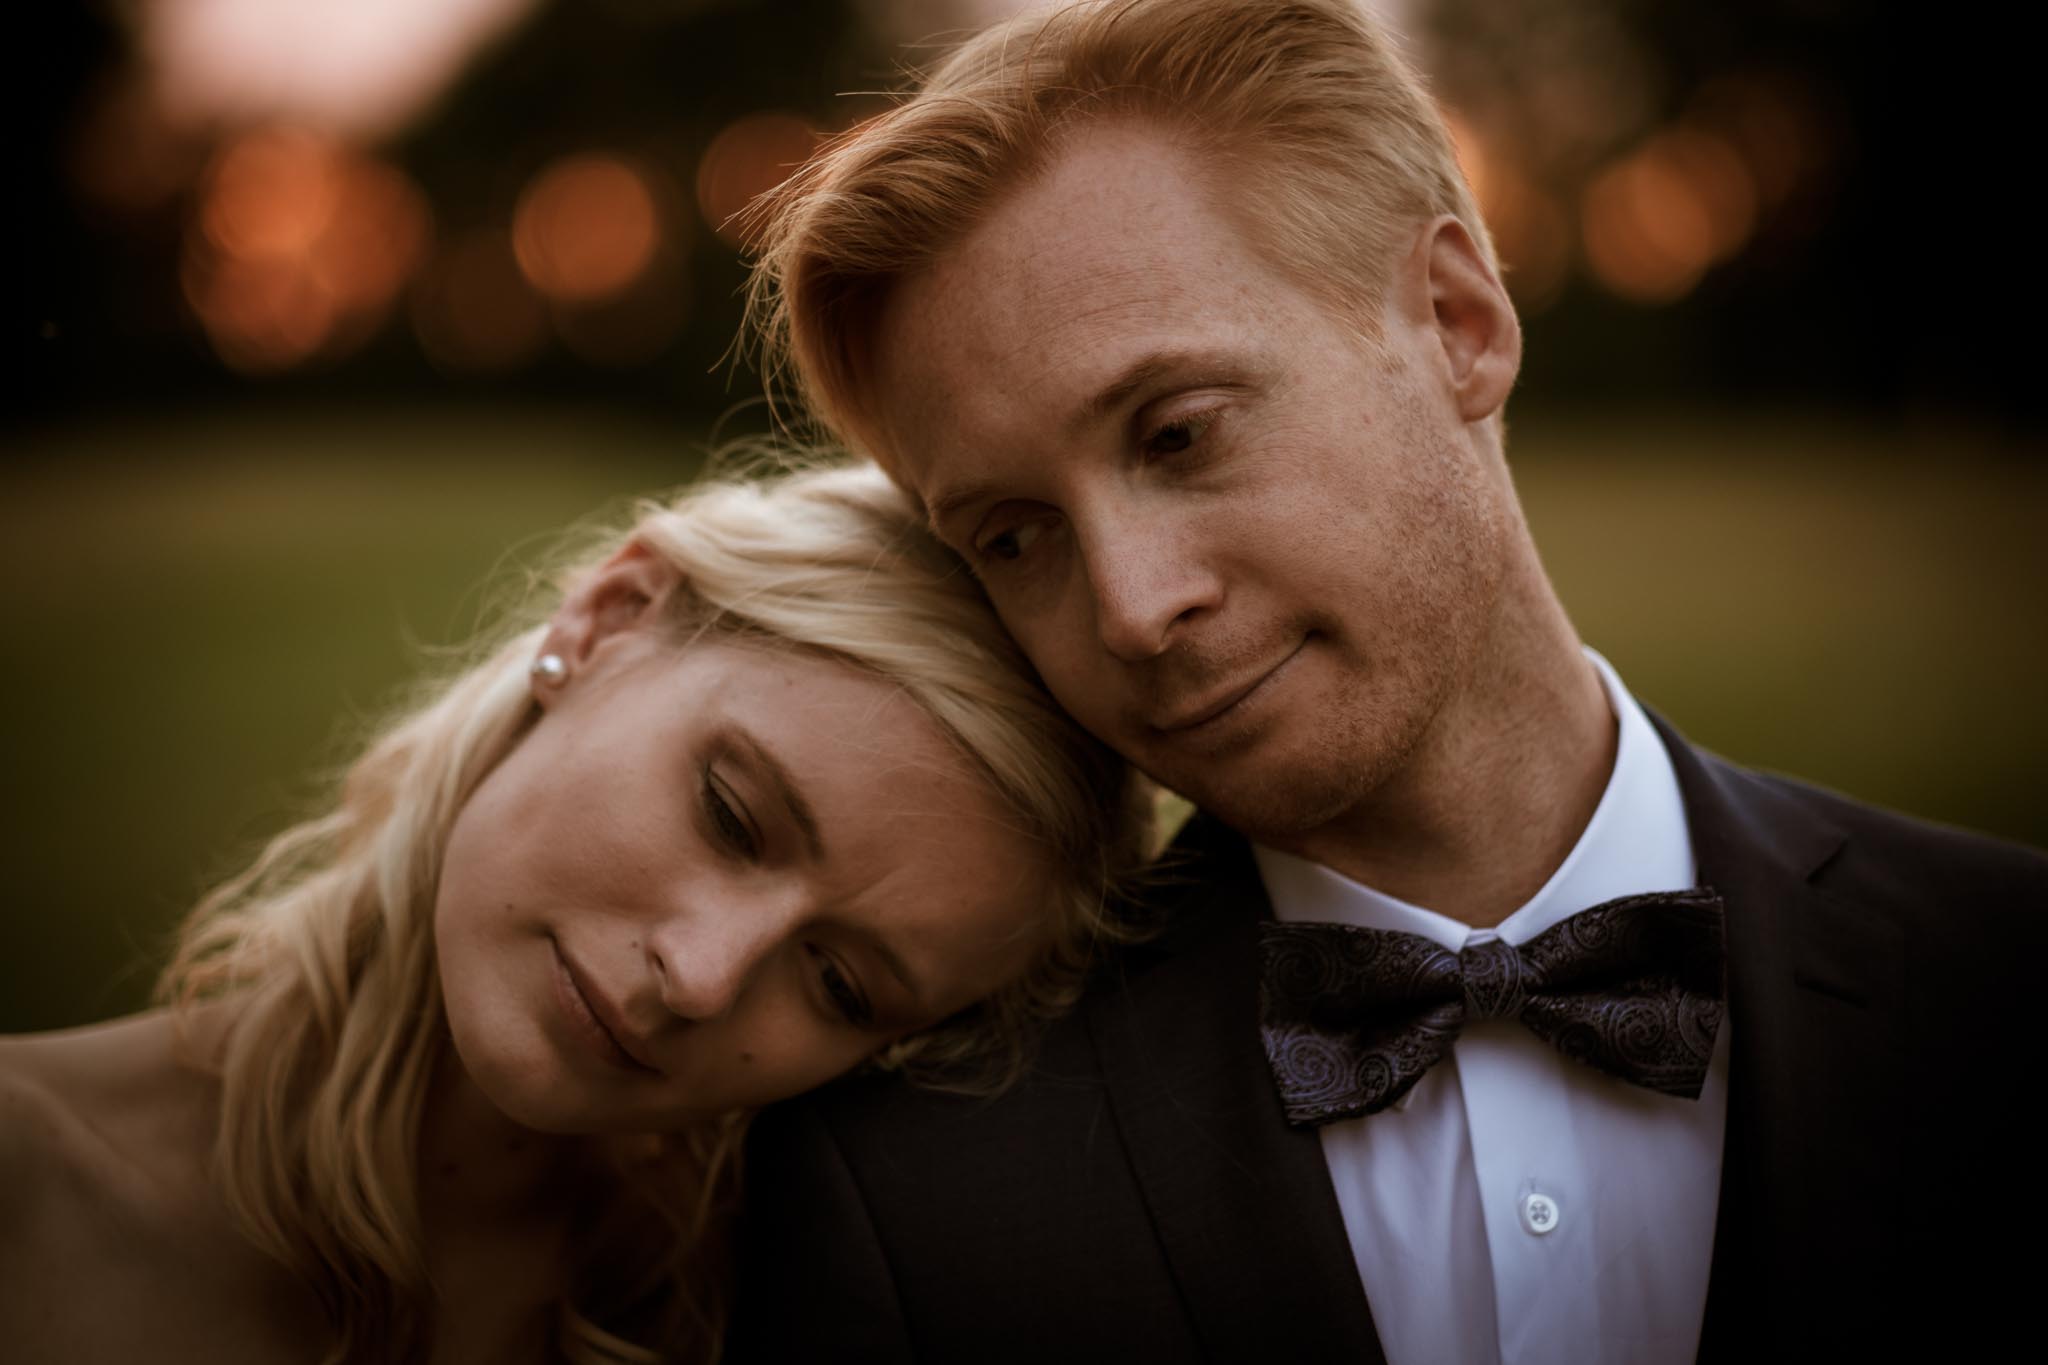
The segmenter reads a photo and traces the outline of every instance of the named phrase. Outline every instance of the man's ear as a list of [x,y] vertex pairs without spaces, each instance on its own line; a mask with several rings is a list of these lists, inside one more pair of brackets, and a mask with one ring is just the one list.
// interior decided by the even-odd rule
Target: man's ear
[[1452,395],[1463,420],[1473,423],[1491,417],[1504,406],[1518,371],[1521,355],[1521,331],[1511,301],[1498,276],[1463,223],[1446,214],[1427,225],[1410,260],[1403,305],[1416,321],[1433,330],[1441,350]]
[[535,693],[544,704],[569,680],[584,672],[607,646],[636,632],[658,627],[682,579],[675,565],[637,540],[631,541],[572,587],[552,618],[541,648],[541,657],[560,660],[560,669],[535,670]]

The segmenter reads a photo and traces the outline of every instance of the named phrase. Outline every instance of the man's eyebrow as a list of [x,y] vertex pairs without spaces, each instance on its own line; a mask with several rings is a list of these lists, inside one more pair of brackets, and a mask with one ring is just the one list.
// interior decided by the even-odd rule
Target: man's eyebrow
[[[1219,369],[1219,363],[1212,357],[1186,350],[1163,350],[1142,354],[1075,410],[1065,424],[1068,438],[1075,438],[1129,400],[1135,394],[1165,375],[1185,369]],[[927,522],[936,533],[952,515],[973,504],[999,496],[1002,487],[992,480],[972,479],[941,489],[925,501]]]
[[822,862],[826,855],[821,829],[814,812],[787,768],[767,746],[747,730],[736,725],[727,730],[725,737],[730,744],[742,751],[767,781],[776,796],[785,806],[802,835],[811,859]]
[[1131,396],[1166,374],[1201,362],[1199,358],[1186,351],[1153,351],[1141,356],[1127,366],[1112,380],[1078,408],[1067,423],[1069,435],[1075,435],[1098,422],[1129,400]]

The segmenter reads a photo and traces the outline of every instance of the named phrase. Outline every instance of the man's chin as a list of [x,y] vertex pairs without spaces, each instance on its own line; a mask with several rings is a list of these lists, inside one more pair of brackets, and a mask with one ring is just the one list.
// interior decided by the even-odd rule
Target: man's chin
[[1364,797],[1364,785],[1352,774],[1322,774],[1297,770],[1267,774],[1252,772],[1204,775],[1165,784],[1189,799],[1197,808],[1257,843],[1282,846],[1296,843],[1339,820]]

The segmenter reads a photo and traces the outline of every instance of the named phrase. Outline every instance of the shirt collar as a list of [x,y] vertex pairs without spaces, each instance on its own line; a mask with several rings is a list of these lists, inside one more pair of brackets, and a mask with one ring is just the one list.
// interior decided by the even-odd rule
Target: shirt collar
[[1695,863],[1677,777],[1661,740],[1608,661],[1589,648],[1585,652],[1600,677],[1618,726],[1615,760],[1604,793],[1578,841],[1544,886],[1493,930],[1475,930],[1462,921],[1374,890],[1319,864],[1261,846],[1253,850],[1276,917],[1282,920],[1334,922],[1418,934],[1455,951],[1476,935],[1523,944],[1571,914],[1620,896],[1692,886],[1696,879]]

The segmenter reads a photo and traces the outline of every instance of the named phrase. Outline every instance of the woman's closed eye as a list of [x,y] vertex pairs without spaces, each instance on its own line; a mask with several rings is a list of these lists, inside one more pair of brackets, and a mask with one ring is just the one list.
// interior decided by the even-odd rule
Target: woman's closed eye
[[702,771],[700,799],[708,830],[713,840],[733,856],[748,862],[758,861],[761,856],[761,840],[747,817],[743,803],[726,785],[711,766],[707,765]]
[[821,986],[832,1008],[848,1023],[857,1028],[871,1028],[874,1022],[874,1009],[855,980],[828,954],[814,947],[808,950],[818,969]]

